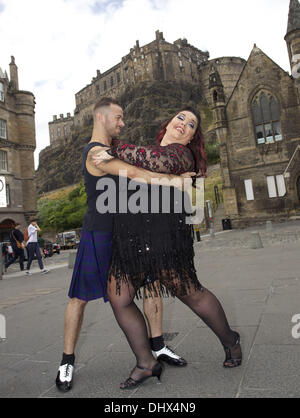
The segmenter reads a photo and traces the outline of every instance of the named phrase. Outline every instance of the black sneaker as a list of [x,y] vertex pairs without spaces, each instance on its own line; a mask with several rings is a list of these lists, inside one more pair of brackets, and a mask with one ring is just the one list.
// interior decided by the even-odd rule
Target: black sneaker
[[65,392],[71,390],[72,386],[73,376],[74,366],[70,364],[66,363],[66,364],[60,366],[58,372],[56,380],[56,385],[59,390]]
[[156,356],[157,360],[161,360],[171,365],[179,367],[182,367],[187,365],[187,361],[181,357],[176,354],[170,347],[166,346],[164,346],[164,348],[158,351],[153,351],[154,355]]

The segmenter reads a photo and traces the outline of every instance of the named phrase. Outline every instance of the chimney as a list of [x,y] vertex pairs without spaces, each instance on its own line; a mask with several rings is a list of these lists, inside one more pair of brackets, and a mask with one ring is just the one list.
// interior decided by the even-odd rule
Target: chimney
[[164,39],[163,32],[161,32],[158,30],[155,32],[156,36],[156,40],[159,41],[164,41]]
[[64,115],[62,114],[60,114],[60,118],[63,119],[64,117]]
[[10,80],[14,90],[19,90],[18,73],[18,68],[16,64],[15,65],[15,60],[14,56],[11,56],[10,71]]
[[56,121],[57,119],[57,115],[53,115],[53,121]]

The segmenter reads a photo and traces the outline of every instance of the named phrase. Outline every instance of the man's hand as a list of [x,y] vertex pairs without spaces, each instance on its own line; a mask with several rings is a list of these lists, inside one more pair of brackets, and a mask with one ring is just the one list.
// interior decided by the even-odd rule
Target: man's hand
[[92,157],[92,159],[94,163],[97,167],[102,163],[105,162],[107,162],[114,158],[114,157],[110,155],[105,151],[109,149],[108,147],[106,150],[101,151],[96,154],[95,153]]

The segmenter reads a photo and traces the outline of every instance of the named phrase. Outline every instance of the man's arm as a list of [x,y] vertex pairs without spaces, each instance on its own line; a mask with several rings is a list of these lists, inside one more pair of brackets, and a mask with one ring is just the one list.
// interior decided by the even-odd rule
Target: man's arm
[[[126,163],[117,159],[111,159],[103,162],[97,165],[93,157],[101,151],[106,149],[103,147],[95,147],[89,152],[86,165],[88,170],[91,174],[100,176],[105,174],[105,173],[118,176],[122,176],[127,177],[131,179],[137,179],[141,182],[144,182],[150,184],[154,184],[165,185],[169,186],[171,181],[174,182],[174,187],[182,187],[183,181],[182,177],[170,174],[162,174],[149,171]],[[190,176],[195,175],[195,173],[186,173],[185,177],[190,174]],[[93,170],[89,170],[90,167]]]
[[36,231],[37,230],[35,226],[30,224],[28,227],[28,240]]

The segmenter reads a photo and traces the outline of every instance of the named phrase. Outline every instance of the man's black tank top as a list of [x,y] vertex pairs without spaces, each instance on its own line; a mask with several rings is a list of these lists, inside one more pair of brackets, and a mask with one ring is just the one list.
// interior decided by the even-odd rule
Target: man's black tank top
[[[112,232],[113,222],[114,213],[99,213],[96,206],[97,204],[97,200],[102,193],[108,189],[102,190],[97,190],[96,186],[99,180],[102,179],[104,183],[107,179],[112,179],[114,182],[114,186],[111,190],[111,193],[118,193],[118,185],[119,177],[108,174],[101,176],[94,176],[89,173],[86,168],[86,161],[88,153],[93,147],[101,145],[107,146],[103,144],[98,142],[91,142],[84,147],[83,154],[82,168],[84,179],[84,183],[87,196],[87,200],[88,206],[86,214],[83,221],[83,228],[87,231],[100,231],[110,233]],[[112,201],[116,198],[112,197]]]

